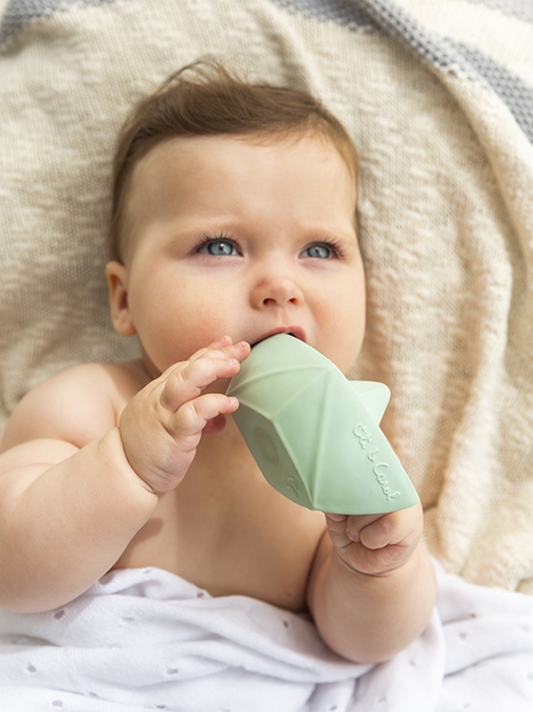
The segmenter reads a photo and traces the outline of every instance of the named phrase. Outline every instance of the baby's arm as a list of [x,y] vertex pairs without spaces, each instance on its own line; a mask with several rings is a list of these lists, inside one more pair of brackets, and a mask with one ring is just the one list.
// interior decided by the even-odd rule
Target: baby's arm
[[423,516],[421,505],[384,515],[355,516],[327,515],[328,530],[319,547],[310,578],[308,597],[311,611],[318,629],[326,643],[339,654],[358,663],[378,663],[387,660],[406,647],[423,632],[429,620],[435,603],[436,587],[434,570],[421,542]]
[[[203,393],[203,389],[218,378],[229,378],[239,370],[239,362],[249,354],[248,344],[233,345],[227,338],[194,354],[189,361],[177,364],[142,389],[124,408],[118,426],[102,379],[88,386],[97,392],[90,395],[86,383],[79,383],[81,393],[87,393],[89,415],[83,414],[73,377],[58,378],[28,396],[15,412],[6,432],[4,451],[0,458],[0,606],[19,611],[36,611],[54,608],[71,600],[89,587],[113,566],[133,537],[152,515],[161,493],[178,486],[188,469],[205,426],[215,429],[221,425],[221,414],[233,412],[238,404],[221,393]],[[90,416],[106,420],[108,428],[98,437],[92,438]],[[86,427],[74,432],[71,421],[78,416],[86,421]]]

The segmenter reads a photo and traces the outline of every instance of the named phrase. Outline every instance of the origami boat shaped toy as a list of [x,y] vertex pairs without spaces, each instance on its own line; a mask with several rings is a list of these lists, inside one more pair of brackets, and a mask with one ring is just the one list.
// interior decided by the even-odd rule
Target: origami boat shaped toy
[[341,514],[374,514],[385,513],[413,506],[420,500],[414,487],[379,426],[390,397],[390,391],[384,384],[364,381],[349,381],[331,361],[307,344],[287,334],[279,334],[256,344],[230,383],[227,393],[238,398],[240,405],[233,417],[262,473],[272,486],[291,500],[310,509]]

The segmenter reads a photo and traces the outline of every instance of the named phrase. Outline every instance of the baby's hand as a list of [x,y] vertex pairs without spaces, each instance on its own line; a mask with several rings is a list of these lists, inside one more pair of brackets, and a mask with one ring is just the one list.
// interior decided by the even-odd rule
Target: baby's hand
[[206,425],[211,433],[224,428],[224,415],[234,412],[238,407],[238,401],[221,393],[203,393],[205,388],[219,378],[230,378],[238,372],[241,363],[249,354],[250,347],[245,341],[234,345],[229,337],[225,337],[192,355],[189,360],[175,364],[141,390],[128,404],[120,416],[119,427],[126,456],[132,468],[151,490],[157,493],[169,491],[177,487],[184,477],[195,455],[197,446]]
[[358,572],[369,575],[384,575],[406,563],[417,547],[421,539],[423,527],[423,515],[420,503],[412,507],[386,514],[374,515],[342,515],[326,514],[328,531],[334,547],[341,559]]

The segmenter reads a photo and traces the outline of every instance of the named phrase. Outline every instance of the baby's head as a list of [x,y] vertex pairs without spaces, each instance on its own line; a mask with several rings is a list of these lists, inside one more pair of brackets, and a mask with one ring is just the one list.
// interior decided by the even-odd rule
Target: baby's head
[[123,244],[127,239],[128,212],[127,208],[130,180],[134,167],[149,151],[162,142],[178,137],[237,136],[260,142],[297,139],[303,136],[311,136],[331,144],[340,154],[352,176],[355,184],[358,170],[358,159],[355,145],[343,125],[322,103],[306,92],[263,84],[250,84],[234,76],[218,63],[210,61],[198,61],[170,75],[157,91],[138,104],[123,126],[118,142],[113,165],[113,201],[110,235],[110,259],[121,260]]
[[107,267],[113,323],[119,334],[139,334],[148,368],[155,375],[225,335],[252,344],[280,331],[290,332],[318,349],[346,372],[354,362],[362,342],[365,318],[364,272],[355,228],[357,156],[353,142],[339,121],[322,104],[304,92],[241,82],[216,65],[199,63],[170,77],[159,90],[136,108],[122,131],[116,157],[111,249],[112,258]]

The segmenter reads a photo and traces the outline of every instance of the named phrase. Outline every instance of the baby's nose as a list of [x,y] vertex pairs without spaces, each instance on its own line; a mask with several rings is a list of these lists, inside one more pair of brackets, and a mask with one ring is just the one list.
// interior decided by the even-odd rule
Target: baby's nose
[[280,272],[282,270],[275,270],[271,274],[265,275],[257,282],[252,292],[252,303],[255,308],[261,308],[274,307],[283,308],[289,304],[298,305],[303,301],[303,294],[295,279],[288,274]]

